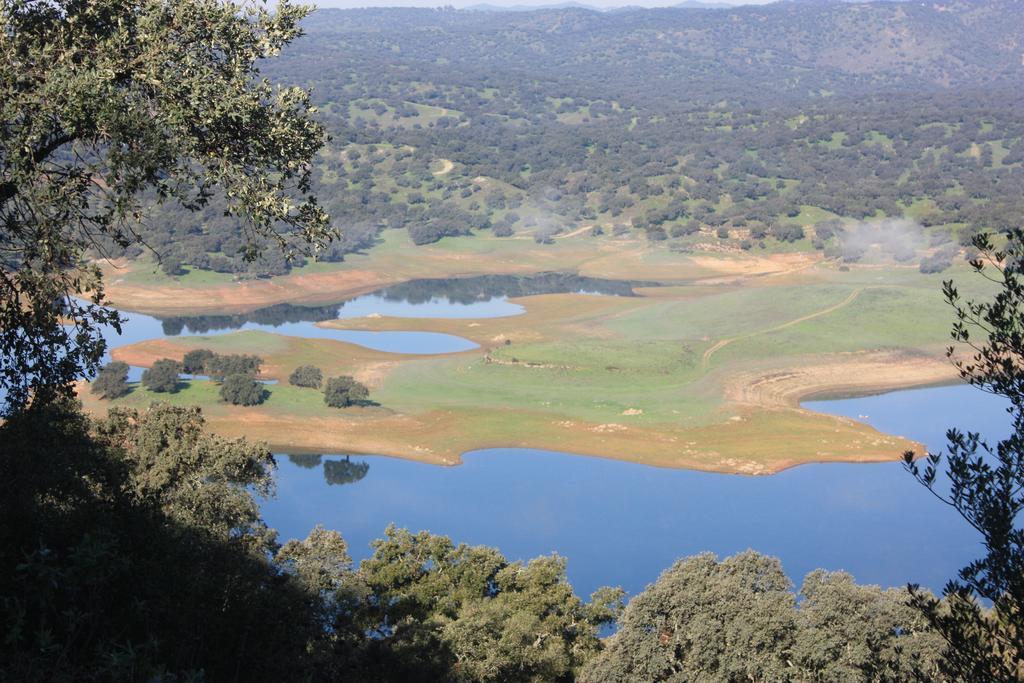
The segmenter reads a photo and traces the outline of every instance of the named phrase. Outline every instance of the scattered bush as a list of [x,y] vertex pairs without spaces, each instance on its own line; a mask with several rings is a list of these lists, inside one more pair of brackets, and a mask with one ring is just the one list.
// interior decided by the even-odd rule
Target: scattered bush
[[322,385],[323,377],[322,371],[318,367],[311,365],[304,365],[296,368],[289,377],[289,383],[295,386],[319,389]]
[[246,374],[254,376],[258,374],[263,360],[259,356],[253,355],[231,354],[226,355],[214,354],[205,361],[204,366],[205,373],[215,380],[222,381],[229,375]]
[[700,225],[698,221],[694,220],[689,220],[684,223],[680,223],[672,226],[670,231],[671,237],[678,238],[694,234],[700,231]]
[[205,365],[210,359],[214,358],[216,354],[212,351],[208,349],[196,349],[185,353],[182,364],[184,373],[195,375],[200,374],[205,374],[206,370]]
[[341,376],[328,379],[324,391],[324,399],[327,406],[339,408],[365,403],[369,395],[368,389],[362,384],[349,376]]
[[143,373],[142,383],[149,391],[164,393],[176,393],[179,388],[179,375],[182,369],[181,363],[171,359],[161,359],[154,362],[152,366]]
[[648,240],[654,242],[667,240],[668,235],[662,227],[658,226],[659,227],[651,227],[646,230],[646,236]]
[[753,222],[748,225],[750,238],[753,240],[763,240],[767,235],[767,228],[763,223],[757,222]]
[[253,375],[246,373],[236,373],[226,377],[220,388],[220,395],[222,399],[235,405],[251,406],[260,404],[265,400],[267,393],[263,384],[254,379]]
[[90,388],[91,393],[98,395],[102,399],[114,399],[126,395],[130,390],[127,380],[129,365],[119,361],[114,361],[105,365],[98,373]]
[[780,224],[772,227],[772,235],[781,242],[795,242],[805,238],[805,233],[803,227],[795,224]]

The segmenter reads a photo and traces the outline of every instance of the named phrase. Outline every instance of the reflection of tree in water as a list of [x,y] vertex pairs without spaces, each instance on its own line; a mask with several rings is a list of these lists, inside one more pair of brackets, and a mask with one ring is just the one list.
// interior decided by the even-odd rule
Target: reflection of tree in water
[[[618,296],[635,296],[634,287],[655,286],[659,283],[582,277],[571,273],[548,272],[529,276],[493,275],[459,278],[414,280],[370,293],[389,300],[417,304],[428,302],[436,298],[445,298],[454,303],[467,304],[503,296],[518,297],[542,294],[584,292]],[[187,331],[198,334],[219,330],[240,328],[247,323],[276,326],[288,323],[317,322],[336,319],[346,302],[316,307],[280,304],[255,310],[244,314],[161,318],[163,333],[168,336],[175,336]]]
[[570,273],[547,272],[529,276],[493,275],[459,278],[414,280],[387,288],[374,293],[389,300],[397,300],[415,304],[427,302],[435,298],[445,298],[454,303],[468,304],[501,296],[518,297],[542,294],[584,292],[618,296],[635,296],[634,287],[654,286],[658,283],[583,277]]
[[190,332],[200,334],[216,330],[237,329],[249,322],[262,325],[277,326],[288,323],[315,322],[337,319],[340,304],[316,307],[301,306],[288,304],[280,304],[241,314],[179,317],[161,318],[164,335],[175,336],[184,333],[186,326]]
[[307,469],[311,469],[319,467],[321,463],[322,456],[318,454],[289,454],[286,456],[292,464]]
[[329,485],[343,485],[357,482],[367,475],[369,468],[369,463],[364,461],[351,461],[348,455],[344,460],[328,460],[323,462],[323,472],[325,480]]

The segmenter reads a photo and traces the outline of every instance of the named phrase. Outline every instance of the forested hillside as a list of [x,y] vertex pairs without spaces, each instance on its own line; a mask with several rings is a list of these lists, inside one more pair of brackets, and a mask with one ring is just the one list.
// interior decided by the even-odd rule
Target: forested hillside
[[[415,9],[320,10],[305,21],[307,35],[265,72],[276,79],[312,88],[318,115],[334,137],[317,161],[315,190],[343,235],[319,258],[330,261],[372,246],[383,229],[405,229],[417,244],[484,229],[501,236],[525,234],[544,244],[553,234],[594,226],[608,236],[642,230],[650,240],[674,249],[821,249],[831,256],[857,260],[856,239],[842,239],[853,221],[906,217],[914,229],[913,248],[893,248],[896,257],[940,267],[980,229],[1010,226],[1024,195],[1024,60],[1024,7],[1013,1],[983,2],[911,3],[787,3],[717,10],[671,9],[598,12],[574,8],[510,13]],[[246,264],[239,251],[247,239],[215,202],[201,215],[163,207],[147,221],[146,236],[172,275],[187,264],[224,272],[279,275],[295,265],[275,256]]]

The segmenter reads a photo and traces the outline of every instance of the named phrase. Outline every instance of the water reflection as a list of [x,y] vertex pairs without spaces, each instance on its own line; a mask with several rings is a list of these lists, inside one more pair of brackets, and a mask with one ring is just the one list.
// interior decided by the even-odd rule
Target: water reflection
[[287,458],[291,464],[304,469],[311,469],[322,468],[324,481],[329,486],[339,486],[354,483],[364,479],[371,465],[366,461],[353,461],[349,455],[342,460],[332,459],[324,460],[322,455],[308,454],[287,454]]
[[495,275],[460,278],[415,280],[390,287],[350,300],[323,306],[308,306],[280,304],[241,314],[175,317],[162,318],[162,327],[165,335],[197,334],[256,326],[278,327],[298,323],[312,323],[342,318],[362,317],[374,314],[399,317],[462,318],[502,317],[522,313],[522,307],[507,301],[508,298],[557,293],[582,293],[629,297],[636,296],[634,289],[638,287],[658,286],[653,282],[617,280],[583,277],[568,273],[543,273],[529,276]]
[[477,301],[501,297],[521,297],[544,294],[569,293],[585,293],[629,297],[636,296],[634,288],[657,286],[655,282],[616,280],[585,277],[570,273],[550,272],[527,276],[501,275],[488,275],[463,278],[429,279],[414,280],[384,289],[377,293],[386,299],[399,300],[410,303],[424,303],[436,298],[443,298],[455,303],[470,304]]
[[368,472],[370,466],[368,462],[364,461],[351,461],[348,456],[343,460],[329,460],[324,462],[323,467],[324,478],[328,485],[343,485],[357,482],[363,479]]

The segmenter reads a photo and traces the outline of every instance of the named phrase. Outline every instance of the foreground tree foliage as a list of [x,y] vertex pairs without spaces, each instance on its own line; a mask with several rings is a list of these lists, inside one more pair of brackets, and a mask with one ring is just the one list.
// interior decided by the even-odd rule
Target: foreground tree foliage
[[[915,591],[914,603],[947,642],[943,672],[952,678],[966,680],[1017,681],[1024,679],[1024,528],[1018,525],[1018,515],[1024,507],[1024,230],[1009,231],[1004,248],[997,248],[989,235],[975,236],[974,245],[980,255],[970,263],[975,272],[995,283],[999,289],[990,301],[964,300],[951,280],[944,283],[945,296],[958,318],[951,335],[958,345],[947,349],[962,378],[972,386],[1007,399],[1011,435],[992,445],[978,433],[949,430],[947,454],[929,454],[921,467],[914,459],[914,453],[906,453],[906,468],[925,486],[952,507],[981,534],[987,554],[961,570],[957,580],[950,581],[944,589],[946,607],[931,595]],[[948,475],[950,490],[945,496],[937,491],[942,470]],[[978,598],[992,603],[992,610],[983,609]],[[966,358],[957,353],[964,345],[970,350]]]
[[609,639],[607,647],[586,666],[582,681],[903,681],[927,671],[926,680],[934,680],[941,641],[918,612],[909,607],[906,589],[884,591],[875,586],[858,586],[848,574],[814,571],[806,577],[798,603],[791,584],[777,560],[749,551],[721,561],[709,553],[679,561],[629,604],[619,622],[620,630]]
[[35,398],[66,395],[83,370],[90,375],[98,369],[104,351],[103,326],[118,327],[118,314],[102,307],[104,300],[100,270],[86,259],[86,249],[122,249],[144,240],[137,231],[144,198],[197,209],[219,195],[223,210],[244,220],[249,237],[241,249],[250,260],[268,240],[281,245],[286,256],[331,238],[326,215],[309,195],[309,163],[326,136],[310,118],[306,91],[277,87],[260,78],[257,61],[273,56],[300,34],[299,22],[309,10],[283,1],[272,11],[260,3],[142,0],[9,0],[0,5],[0,209],[0,382],[8,414]]
[[92,424],[69,403],[58,403],[17,414],[0,427],[0,519],[0,618],[7,632],[0,644],[0,678],[7,680],[144,680],[173,673],[186,677],[203,674],[211,680],[234,679],[246,671],[261,672],[259,678],[290,678],[302,663],[303,646],[319,633],[299,587],[284,579],[266,558],[274,550],[273,533],[262,524],[252,492],[270,493],[272,458],[264,448],[207,434],[198,410],[164,407],[145,413],[113,409],[108,419]]

